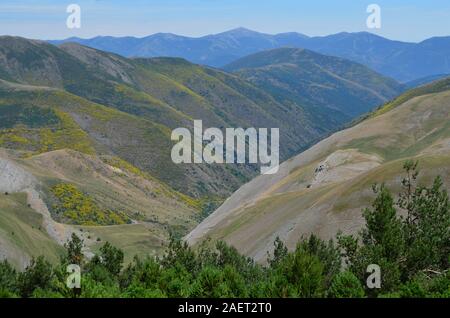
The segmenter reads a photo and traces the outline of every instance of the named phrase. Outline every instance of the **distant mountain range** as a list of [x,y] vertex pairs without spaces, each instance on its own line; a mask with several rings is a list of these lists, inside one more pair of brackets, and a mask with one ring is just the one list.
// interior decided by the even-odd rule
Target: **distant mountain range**
[[391,40],[366,32],[351,33],[343,32],[327,36],[311,37],[297,33],[284,33],[273,35],[261,33],[242,28],[238,28],[227,32],[196,38],[181,36],[165,33],[159,33],[142,38],[128,37],[115,37],[101,36],[90,39],[70,38],[63,40],[49,41],[54,44],[59,44],[67,42],[75,42],[98,49],[119,54],[126,57],[181,57],[195,63],[216,67],[222,67],[244,56],[266,50],[284,47],[304,48],[320,53],[344,58],[361,63],[382,74],[403,82],[411,81],[433,75],[450,73],[450,37],[434,37],[418,43],[411,43]]

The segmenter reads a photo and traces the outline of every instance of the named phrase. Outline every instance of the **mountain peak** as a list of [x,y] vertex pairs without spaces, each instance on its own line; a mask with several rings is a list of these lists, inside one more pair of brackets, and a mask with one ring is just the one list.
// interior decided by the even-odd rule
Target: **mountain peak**
[[278,38],[287,37],[296,37],[306,39],[310,37],[302,33],[294,32],[282,32],[284,33],[279,33],[274,36]]
[[237,28],[217,34],[218,35],[225,35],[242,36],[255,35],[262,34],[262,33],[248,29],[244,27],[239,27]]
[[172,33],[166,33],[161,32],[145,37],[148,38],[161,38],[167,40],[172,40],[182,38],[186,38],[183,36]]
[[432,45],[430,46],[435,45],[448,47],[450,42],[450,36],[435,36],[437,37],[432,37],[423,41],[419,43],[419,45],[423,46]]

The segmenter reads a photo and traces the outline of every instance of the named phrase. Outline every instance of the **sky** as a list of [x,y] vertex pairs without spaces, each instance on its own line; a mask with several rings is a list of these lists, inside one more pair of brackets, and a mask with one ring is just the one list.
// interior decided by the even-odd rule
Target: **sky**
[[[395,40],[418,42],[430,37],[450,35],[450,0],[312,0],[123,0],[26,0],[22,1],[0,0],[0,35],[14,35],[37,39],[61,39],[74,36],[88,38],[100,35],[123,36],[134,36],[141,37],[160,32],[166,32],[195,37],[218,33],[239,27],[244,27],[257,31],[272,34],[284,32],[297,32],[312,36],[332,34],[345,31],[349,32],[368,31]],[[66,11],[69,4],[78,4],[81,9],[81,29],[69,29],[65,23],[69,15]],[[369,14],[366,10],[369,4],[377,4],[381,9],[381,29],[368,29],[366,21]]]

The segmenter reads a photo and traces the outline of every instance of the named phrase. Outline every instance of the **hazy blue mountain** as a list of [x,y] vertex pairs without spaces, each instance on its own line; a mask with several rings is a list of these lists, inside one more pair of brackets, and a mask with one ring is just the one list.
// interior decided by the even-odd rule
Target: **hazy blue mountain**
[[367,32],[349,33],[344,33],[337,34],[324,37],[319,37],[311,38],[304,43],[304,47],[321,53],[346,58],[363,64],[375,70],[380,73],[396,79],[402,82],[406,82],[433,75],[450,73],[450,37],[437,37],[428,39],[419,43],[410,43],[390,40]]
[[160,33],[141,38],[131,37],[97,37],[90,39],[71,38],[59,41],[49,41],[54,44],[60,44],[64,42],[75,42],[98,49],[115,53],[128,57],[155,57],[159,56],[174,57],[181,57],[195,63],[216,67],[221,67],[247,55],[270,49],[285,47],[304,48],[324,54],[341,57],[361,63],[384,75],[394,78],[399,81],[405,82],[432,75],[450,73],[450,37],[439,37],[431,38],[419,43],[411,43],[391,40],[366,32],[349,33],[343,32],[327,36],[311,37],[293,32],[273,35],[261,33],[242,28],[238,28],[227,32],[195,38],[182,36],[166,33]]
[[434,37],[421,42],[415,45],[413,49],[400,52],[389,59],[389,64],[392,68],[391,74],[394,78],[398,78],[405,81],[437,74],[446,74],[450,73],[450,36],[445,37]]
[[436,75],[432,75],[421,78],[404,83],[404,85],[408,88],[413,88],[428,84],[445,78],[450,77],[450,74],[438,74]]
[[239,28],[214,35],[209,35],[199,38],[195,38],[180,36],[168,33],[159,33],[142,38],[128,37],[97,37],[90,39],[71,38],[60,41],[50,41],[54,44],[60,44],[66,42],[75,42],[98,49],[111,52],[122,55],[126,57],[182,57],[192,62],[216,67],[220,67],[244,56],[267,49],[276,48],[285,45],[293,46],[303,39],[307,39],[306,36],[296,33],[288,33],[275,36],[256,32],[243,28]]

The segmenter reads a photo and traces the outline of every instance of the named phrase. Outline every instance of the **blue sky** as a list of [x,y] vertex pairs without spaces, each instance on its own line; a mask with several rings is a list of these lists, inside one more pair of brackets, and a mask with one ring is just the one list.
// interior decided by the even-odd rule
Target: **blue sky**
[[[22,1],[0,0],[0,35],[17,35],[30,38],[51,39],[58,39],[72,36],[89,37],[100,35],[124,36],[129,35],[140,37],[159,32],[169,32],[182,35],[195,36],[217,33],[237,27],[244,27],[266,33],[274,33],[295,31],[309,35],[325,35],[345,31],[369,31],[392,39],[416,42],[434,36],[450,35],[450,0],[366,0],[209,0],[26,0]],[[366,26],[367,5],[377,3],[382,9],[382,26],[380,30],[368,30]],[[81,6],[81,29],[67,29],[66,24],[67,15],[66,8],[71,2]]]

